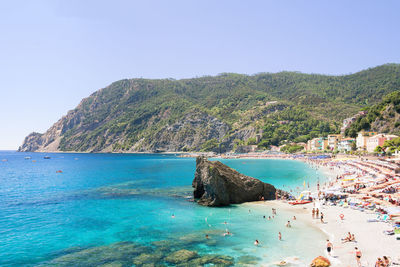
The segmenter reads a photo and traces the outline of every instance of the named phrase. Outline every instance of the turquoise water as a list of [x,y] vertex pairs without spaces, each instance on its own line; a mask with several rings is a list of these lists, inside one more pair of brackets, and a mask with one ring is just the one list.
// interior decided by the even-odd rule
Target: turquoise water
[[[314,255],[308,251],[307,245],[323,239],[321,233],[299,222],[291,229],[284,229],[284,223],[292,215],[281,213],[271,222],[262,217],[271,215],[270,210],[245,204],[222,208],[207,208],[190,201],[191,187],[195,169],[195,159],[156,154],[143,155],[129,154],[56,154],[0,152],[0,266],[33,266],[45,264],[53,265],[63,256],[75,257],[82,254],[100,258],[93,266],[114,260],[104,256],[103,250],[95,255],[88,253],[88,248],[98,247],[111,249],[110,244],[116,246],[134,244],[150,254],[160,253],[159,261],[165,264],[163,257],[183,248],[195,251],[200,255],[217,254],[231,257],[236,265],[247,261],[256,264],[266,263],[293,256],[299,257],[305,262],[309,262]],[[222,162],[239,171],[284,189],[302,189],[304,179],[312,186],[321,175],[302,162],[281,160],[227,159]],[[140,262],[130,258],[139,257],[141,252],[138,250],[116,260],[132,266],[140,266]],[[277,232],[282,231],[284,241],[278,242]],[[256,248],[253,244],[255,239],[260,240],[261,246]],[[164,247],[160,249],[154,241],[163,241]],[[222,236],[228,228],[233,236]],[[52,159],[43,159],[48,154]],[[210,239],[205,239],[205,234],[209,235]],[[121,241],[133,243],[115,243]]]

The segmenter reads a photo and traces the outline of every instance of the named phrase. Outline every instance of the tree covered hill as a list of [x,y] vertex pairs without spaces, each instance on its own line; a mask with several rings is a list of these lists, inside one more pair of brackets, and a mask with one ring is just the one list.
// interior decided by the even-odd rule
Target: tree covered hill
[[261,148],[279,144],[286,140],[303,141],[316,135],[337,132],[342,119],[353,114],[363,107],[378,103],[383,96],[400,88],[400,64],[387,64],[349,75],[333,76],[292,72],[268,73],[249,75],[226,73],[215,76],[176,80],[170,79],[129,79],[117,81],[82,100],[80,104],[57,122],[45,134],[33,133],[26,137],[19,151],[62,151],[109,152],[164,151],[210,151],[220,149],[227,151],[232,150],[239,144],[255,144],[257,133],[262,140],[257,143]]
[[356,121],[350,125],[350,127],[345,132],[347,136],[355,137],[359,131],[363,130],[368,131],[374,131],[382,133],[388,133],[393,134],[400,135],[400,89],[387,95],[383,97],[383,100],[377,104],[373,105],[374,106],[363,108],[368,113],[364,116],[358,117]]

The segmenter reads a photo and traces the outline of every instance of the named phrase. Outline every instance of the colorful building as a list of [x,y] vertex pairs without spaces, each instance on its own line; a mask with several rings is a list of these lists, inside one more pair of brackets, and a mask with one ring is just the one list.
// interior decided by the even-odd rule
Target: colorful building
[[398,137],[396,135],[378,134],[377,135],[367,138],[367,146],[366,148],[369,153],[370,153],[374,152],[376,147],[379,146],[383,146],[384,142],[387,140],[391,140]]
[[338,146],[338,150],[344,152],[351,151],[352,149],[352,145],[355,141],[355,139],[351,138],[345,138],[340,141],[339,140]]
[[369,138],[377,134],[377,132],[372,132],[360,131],[357,136],[356,141],[357,149],[360,151],[366,151],[367,149],[367,142],[368,138]]
[[342,138],[343,137],[339,134],[331,134],[333,135],[328,135],[327,140],[327,145],[331,151],[332,151],[338,148],[338,144]]

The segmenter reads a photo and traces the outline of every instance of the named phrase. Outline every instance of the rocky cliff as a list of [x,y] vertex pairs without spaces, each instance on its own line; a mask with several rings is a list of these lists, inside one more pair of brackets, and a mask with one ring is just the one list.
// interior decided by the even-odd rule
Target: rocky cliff
[[275,194],[277,190],[271,185],[251,177],[242,174],[218,161],[210,161],[203,157],[198,157],[196,160],[196,168],[195,177],[192,184],[194,188],[194,198],[198,200],[198,204],[206,206],[226,206],[230,204],[237,204],[245,202],[256,201],[260,200],[262,197],[266,200],[270,200],[275,199]]

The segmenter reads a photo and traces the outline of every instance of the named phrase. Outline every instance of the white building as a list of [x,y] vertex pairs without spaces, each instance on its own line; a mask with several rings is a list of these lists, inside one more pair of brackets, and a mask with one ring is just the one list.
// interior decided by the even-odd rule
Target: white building
[[366,151],[367,149],[367,142],[368,138],[373,136],[377,134],[377,132],[370,132],[360,131],[357,136],[356,141],[357,149],[361,151]]

